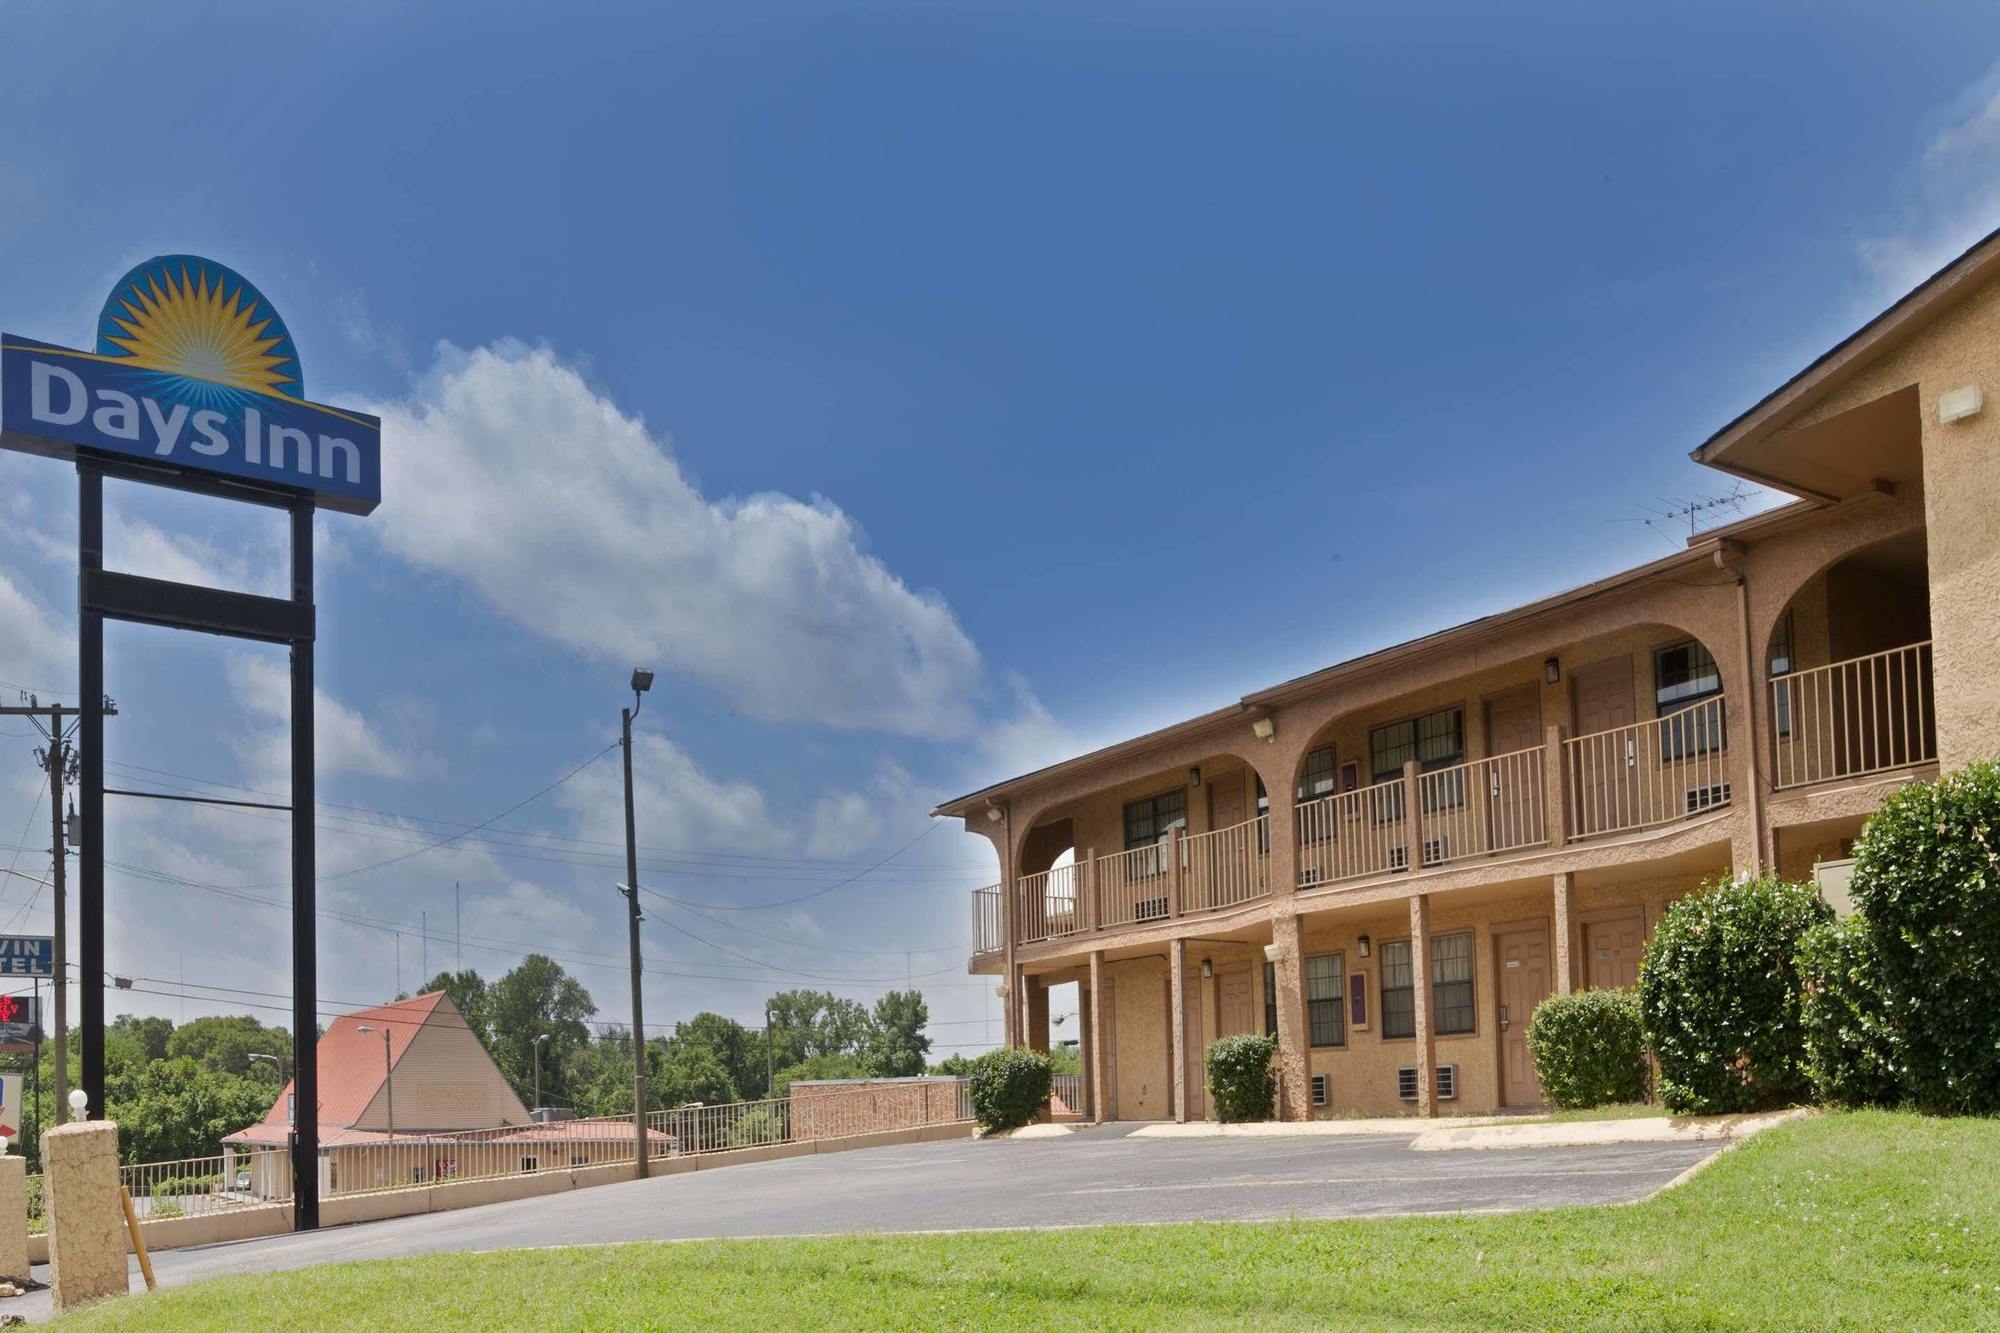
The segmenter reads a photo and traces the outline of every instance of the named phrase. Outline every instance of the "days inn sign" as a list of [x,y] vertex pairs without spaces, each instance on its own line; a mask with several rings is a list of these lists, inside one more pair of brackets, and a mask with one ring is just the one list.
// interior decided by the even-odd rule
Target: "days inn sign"
[[148,259],[117,282],[99,317],[94,351],[81,351],[9,334],[0,335],[0,446],[72,459],[79,448],[304,493],[319,507],[366,515],[381,499],[379,418],[306,400],[297,349],[281,316],[251,283],[223,264],[187,254]]

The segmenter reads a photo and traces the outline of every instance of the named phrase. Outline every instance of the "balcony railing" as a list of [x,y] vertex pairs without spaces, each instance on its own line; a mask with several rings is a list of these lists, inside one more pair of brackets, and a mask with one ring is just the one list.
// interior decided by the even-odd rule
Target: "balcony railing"
[[1191,836],[1182,841],[1182,911],[1193,911],[1233,906],[1268,894],[1269,824],[1266,815],[1236,825]]
[[972,893],[973,915],[973,941],[972,952],[976,955],[1000,951],[1004,946],[1003,917],[1003,900],[1000,886],[996,884],[976,889]]
[[1544,747],[1535,747],[1418,775],[1423,840],[1422,865],[1432,867],[1480,856],[1546,844],[1544,772]]
[[1407,867],[1406,796],[1403,779],[1399,778],[1308,802],[1297,807],[1298,845],[1297,870],[1300,886],[1311,886],[1387,873]]
[[1774,786],[1780,790],[1934,761],[1936,757],[1935,718],[1932,685],[1932,644],[1928,641],[1792,673],[1769,681]]
[[1170,838],[1157,843],[1097,858],[1093,866],[1098,924],[1102,926],[1123,925],[1165,919],[1170,915]]
[[1088,868],[1081,864],[1069,864],[1020,878],[1017,901],[1019,940],[1030,942],[1073,934],[1084,927],[1079,911],[1082,901],[1081,887]]
[[1732,795],[1726,759],[1725,697],[1718,694],[1661,717],[1564,741],[1565,783],[1570,804],[1569,839],[1574,840],[1659,826],[1729,805]]

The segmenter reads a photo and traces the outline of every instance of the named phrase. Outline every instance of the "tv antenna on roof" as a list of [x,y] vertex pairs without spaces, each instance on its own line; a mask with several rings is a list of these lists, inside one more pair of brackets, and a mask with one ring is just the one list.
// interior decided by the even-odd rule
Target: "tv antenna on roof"
[[1641,505],[1637,506],[1645,516],[1637,520],[1657,532],[1672,545],[1680,548],[1684,543],[1679,531],[1684,525],[1686,541],[1692,541],[1703,527],[1702,516],[1722,512],[1740,515],[1751,496],[1740,481],[1730,493],[1721,496],[1699,495],[1690,498],[1661,497],[1658,508]]

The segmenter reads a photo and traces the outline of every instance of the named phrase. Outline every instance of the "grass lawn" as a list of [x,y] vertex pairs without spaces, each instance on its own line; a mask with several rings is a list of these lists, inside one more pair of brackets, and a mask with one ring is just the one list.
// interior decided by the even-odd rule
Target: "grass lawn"
[[1611,1105],[1579,1110],[1557,1111],[1534,1117],[1535,1120],[1555,1123],[1652,1118],[1665,1118],[1669,1115],[1663,1104],[1656,1102],[1636,1102]]
[[647,1245],[391,1260],[216,1282],[117,1301],[62,1321],[74,1330],[410,1328],[921,1327],[1045,1327],[1336,1326],[1344,1328],[2000,1328],[2000,1120],[1942,1120],[1872,1112],[1833,1115],[1767,1132],[1727,1155],[1686,1185],[1638,1205],[1439,1218],[1260,1224],[1203,1224],[1022,1233]]

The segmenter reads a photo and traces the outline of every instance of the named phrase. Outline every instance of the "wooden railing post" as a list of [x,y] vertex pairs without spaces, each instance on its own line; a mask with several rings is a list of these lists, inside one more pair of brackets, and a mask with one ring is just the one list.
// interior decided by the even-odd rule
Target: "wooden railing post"
[[1412,874],[1423,867],[1423,822],[1421,814],[1421,784],[1418,765],[1415,760],[1406,760],[1403,769],[1403,789],[1407,868]]
[[1566,738],[1565,729],[1559,723],[1546,727],[1544,756],[1543,793],[1545,827],[1549,848],[1559,850],[1567,844],[1571,829],[1571,814],[1568,798]]
[[1171,918],[1181,915],[1182,877],[1182,849],[1181,830],[1177,827],[1169,829],[1166,844],[1168,863],[1167,892],[1167,915]]

